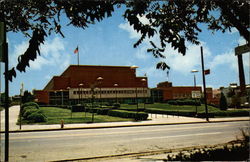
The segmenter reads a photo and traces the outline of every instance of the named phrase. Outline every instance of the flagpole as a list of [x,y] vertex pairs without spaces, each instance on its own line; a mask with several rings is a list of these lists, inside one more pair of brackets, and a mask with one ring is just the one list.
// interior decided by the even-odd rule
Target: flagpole
[[77,61],[79,67],[79,51],[78,49],[77,56]]
[[[79,49],[77,50],[78,58],[78,67],[79,65]],[[78,46],[77,47],[78,49]]]

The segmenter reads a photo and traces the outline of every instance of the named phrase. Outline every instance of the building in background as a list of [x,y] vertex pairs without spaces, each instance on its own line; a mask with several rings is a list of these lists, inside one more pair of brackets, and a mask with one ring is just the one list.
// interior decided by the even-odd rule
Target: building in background
[[230,83],[228,87],[221,87],[220,89],[221,91],[225,96],[227,100],[227,105],[228,103],[229,107],[235,108],[246,107],[250,107],[250,84],[246,85],[245,89],[245,93],[242,95],[241,96],[241,91],[240,86],[237,85],[237,83]]
[[83,102],[87,102],[94,98],[95,101],[110,102],[110,101],[115,102],[128,103],[135,102],[138,98],[139,102],[146,98],[150,98],[150,91],[148,87],[147,76],[139,77],[136,76],[136,67],[132,66],[106,66],[84,65],[71,65],[59,76],[54,76],[48,83],[43,90],[36,90],[34,91],[36,102],[43,104],[59,105],[72,104],[78,104]]
[[153,100],[154,101],[165,102],[169,100],[184,99],[188,99],[192,98],[192,91],[199,91],[201,94],[202,90],[201,87],[197,86],[196,87],[192,86],[172,86],[172,82],[171,82],[165,81],[167,82],[159,82],[161,83],[157,84],[157,88],[153,88],[151,91],[151,96]]
[[[173,87],[172,82],[165,81],[167,82],[160,82],[157,86],[156,88],[151,89],[151,97],[154,102],[165,102],[171,100],[190,99],[192,99],[193,98],[192,93],[197,92],[200,94],[201,98],[203,98],[203,96],[202,87],[198,86],[194,87],[195,86],[174,86]],[[216,91],[214,95],[214,89],[208,87],[207,89],[206,87],[207,98],[207,102],[208,104],[219,105],[219,97],[217,93],[221,93]]]

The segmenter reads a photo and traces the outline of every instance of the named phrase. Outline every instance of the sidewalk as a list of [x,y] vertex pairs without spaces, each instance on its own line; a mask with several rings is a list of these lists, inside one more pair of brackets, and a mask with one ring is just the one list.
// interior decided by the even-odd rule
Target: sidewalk
[[[177,116],[167,115],[153,114],[149,114],[149,118],[150,120],[145,121],[141,121],[135,122],[137,121],[123,122],[112,122],[102,123],[80,124],[66,124],[64,125],[64,129],[61,129],[61,128],[60,124],[46,125],[22,125],[22,131],[43,131],[54,130],[76,129],[84,129],[99,128],[120,127],[142,126],[156,125],[179,124],[203,123],[207,122],[205,119],[188,117]],[[9,126],[9,130],[15,132],[15,131],[19,132],[20,131],[19,127],[16,123],[18,119],[18,115],[20,110],[20,106],[13,106],[9,108],[9,115],[10,113],[9,121],[10,125]],[[218,122],[237,121],[250,121],[250,117],[231,117],[229,118],[210,118],[210,122]],[[1,111],[1,131],[4,131],[4,116],[5,111]]]

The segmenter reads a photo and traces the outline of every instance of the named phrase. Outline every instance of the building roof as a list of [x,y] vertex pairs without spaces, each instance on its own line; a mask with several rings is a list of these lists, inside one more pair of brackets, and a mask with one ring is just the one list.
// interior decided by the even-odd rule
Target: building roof
[[[138,77],[136,75],[136,69],[132,68],[130,67],[132,66],[113,66],[93,65],[71,65],[59,76],[54,76],[48,83],[45,87],[44,90],[52,90],[67,89],[67,87],[76,88],[78,88],[81,83],[83,84],[82,88],[90,88],[92,84],[97,84],[97,78],[102,76],[103,80],[99,81],[98,85],[102,87],[114,87],[114,84],[118,84],[118,87],[147,87],[147,77]],[[146,83],[141,81],[144,78],[146,79]]]

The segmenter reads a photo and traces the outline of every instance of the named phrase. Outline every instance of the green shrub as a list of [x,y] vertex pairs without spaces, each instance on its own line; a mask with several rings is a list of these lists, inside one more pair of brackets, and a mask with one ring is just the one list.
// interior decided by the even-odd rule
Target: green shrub
[[130,103],[127,104],[129,105],[136,105],[138,103],[134,102],[130,102]]
[[35,109],[39,109],[39,105],[37,103],[33,102],[28,102],[23,104],[22,104],[20,108],[21,117],[22,116],[23,116],[25,112],[25,109],[30,109],[31,108]]
[[100,108],[90,108],[89,107],[88,112],[93,113],[97,113],[98,110],[100,110]]
[[165,160],[163,161],[244,161],[249,159],[249,148],[247,143],[247,145],[243,144],[239,144],[241,145],[231,145],[233,146],[227,145],[223,147],[213,147],[198,149],[194,149],[196,148],[183,152],[179,152],[178,154],[174,155],[169,154]]
[[120,103],[114,103],[113,106],[114,109],[116,109],[120,108]]
[[46,122],[47,120],[46,116],[40,112],[38,111],[36,112],[35,112],[29,115],[27,118],[30,122],[36,122],[34,123],[39,122]]
[[182,100],[169,100],[167,103],[171,105],[195,105],[200,106],[201,105],[200,101],[196,100],[198,101],[191,99],[184,99]]
[[220,107],[219,105],[221,111],[222,110],[227,110],[228,108],[228,106],[226,98],[224,94],[222,93],[221,92],[220,103]]
[[103,115],[107,115],[109,110],[111,109],[106,108],[104,109],[99,109],[97,110],[97,114]]
[[131,111],[119,110],[110,110],[109,112],[108,110],[108,115],[111,116],[126,118],[134,118],[136,120],[147,120],[148,116],[148,114],[143,112],[137,112],[139,113]]
[[37,103],[33,102],[29,102],[22,104],[21,108],[22,107],[23,108],[29,106],[33,106],[37,109],[39,109],[39,105]]
[[20,109],[21,116],[24,117],[24,114],[27,112],[25,111],[34,110],[34,111],[39,110],[34,106],[25,106],[27,107],[23,107],[21,111]]
[[37,112],[37,109],[33,108],[26,107],[26,108],[22,116],[24,119],[27,119],[29,115],[30,115],[35,112]]
[[120,108],[119,110],[133,111],[136,111],[137,113],[137,109],[139,111],[144,111],[146,109],[142,108],[137,108],[139,109],[135,108]]
[[72,112],[84,112],[85,107],[82,105],[76,105],[72,106]]

